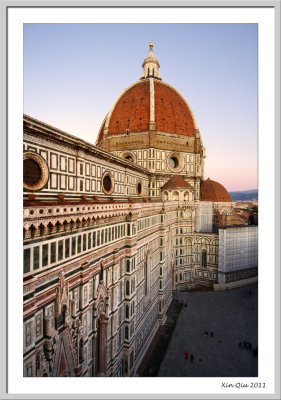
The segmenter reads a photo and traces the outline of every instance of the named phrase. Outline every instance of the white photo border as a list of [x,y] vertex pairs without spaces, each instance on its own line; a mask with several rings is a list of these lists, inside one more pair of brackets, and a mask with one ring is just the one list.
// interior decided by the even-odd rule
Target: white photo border
[[[257,7],[241,8],[241,2],[223,2],[226,6],[220,7],[222,2],[208,1],[208,13],[206,13],[206,2],[169,2],[169,20],[177,14],[182,22],[184,8],[194,6],[187,11],[192,22],[211,22],[210,17],[215,13],[209,12],[215,9],[217,21],[222,10],[228,15],[228,19],[224,16],[222,22],[250,22],[259,24],[259,212],[259,260],[260,264],[259,275],[259,336],[267,341],[266,354],[259,345],[259,370],[262,376],[251,379],[256,382],[261,381],[267,374],[269,385],[267,391],[222,391],[216,381],[223,382],[226,378],[195,378],[198,390],[191,383],[192,378],[118,378],[62,378],[58,380],[54,378],[22,378],[22,299],[22,274],[14,276],[16,270],[21,272],[22,253],[13,250],[22,246],[22,234],[19,222],[22,218],[22,204],[16,201],[22,197],[21,183],[16,184],[21,175],[22,133],[22,100],[23,96],[22,73],[22,23],[30,22],[41,22],[47,18],[51,18],[50,22],[67,22],[62,19],[74,12],[76,23],[80,9],[82,11],[83,2],[67,2],[68,8],[55,8],[53,2],[44,2],[44,7],[30,8],[26,7],[36,3],[27,1],[15,2],[1,2],[1,14],[2,30],[7,25],[6,12],[9,22],[7,27],[8,59],[3,66],[3,72],[8,64],[8,111],[6,115],[5,106],[1,108],[1,116],[7,117],[7,143],[1,146],[3,164],[8,156],[7,194],[0,211],[7,210],[8,220],[7,232],[3,231],[3,239],[1,245],[8,253],[7,275],[9,287],[3,278],[4,287],[1,296],[8,291],[7,303],[8,307],[7,317],[9,337],[8,344],[9,351],[8,368],[8,388],[5,381],[2,387],[6,387],[3,398],[77,398],[130,398],[199,398],[234,398],[243,394],[245,398],[272,398],[281,389],[277,379],[278,367],[280,373],[280,311],[280,300],[280,272],[278,268],[280,257],[280,182],[280,128],[280,116],[278,112],[280,105],[280,37],[276,36],[280,30],[280,2],[269,1],[249,2],[252,6],[255,2]],[[112,13],[114,22],[126,23],[117,15],[122,3],[117,1],[112,9],[112,3],[102,2],[103,6],[108,5],[106,9],[107,17]],[[145,22],[159,22],[161,11],[168,9],[163,6],[151,8],[150,21],[146,18]],[[96,2],[85,2],[93,7],[85,11],[87,22],[91,9],[95,9],[95,14],[104,7],[95,7]],[[147,6],[144,2],[140,2],[141,7],[135,22],[142,22],[141,17]],[[197,9],[201,12],[200,21],[195,20],[191,17]],[[268,241],[269,232],[275,232],[274,240]],[[269,254],[264,254],[264,242],[269,250]],[[19,340],[13,337],[12,332],[18,332]],[[4,171],[4,188],[6,179],[5,166],[0,170]],[[122,8],[122,15],[131,8]],[[153,16],[153,10],[157,10],[157,17]],[[4,244],[8,237],[8,247]],[[8,144],[8,153],[4,152]],[[248,378],[239,379],[246,382]],[[181,9],[175,6],[180,3]],[[72,4],[76,4],[76,8],[72,8]],[[248,3],[244,0],[243,7]],[[268,268],[272,273],[269,277]],[[20,294],[15,298],[14,293]],[[58,7],[60,2],[55,2]],[[259,7],[264,3],[264,8]]]

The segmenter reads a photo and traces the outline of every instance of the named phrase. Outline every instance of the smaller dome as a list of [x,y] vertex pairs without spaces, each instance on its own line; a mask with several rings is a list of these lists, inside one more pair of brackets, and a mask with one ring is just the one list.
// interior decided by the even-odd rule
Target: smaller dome
[[224,186],[219,183],[208,178],[208,179],[204,181],[201,183],[200,192],[200,200],[202,201],[223,202],[230,202],[232,201],[230,196],[228,192],[225,188]]
[[187,188],[192,189],[192,186],[187,182],[180,176],[174,176],[167,182],[166,182],[162,188],[162,190],[178,188]]

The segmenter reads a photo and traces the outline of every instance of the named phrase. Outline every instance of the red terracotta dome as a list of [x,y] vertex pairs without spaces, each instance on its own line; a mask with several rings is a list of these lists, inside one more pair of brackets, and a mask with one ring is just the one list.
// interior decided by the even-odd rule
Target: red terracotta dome
[[167,182],[166,182],[162,188],[162,190],[168,189],[181,188],[187,188],[192,189],[192,187],[189,183],[184,180],[182,176],[178,175],[177,175],[173,177]]
[[138,81],[124,91],[119,97],[111,110],[104,120],[99,132],[97,143],[98,144],[102,141],[104,134],[109,135],[115,135],[120,133],[149,131],[152,122],[154,131],[158,131],[172,133],[189,136],[195,136],[196,123],[190,107],[182,95],[173,87],[159,80],[148,78]]
[[206,180],[201,183],[200,192],[200,200],[202,201],[223,202],[230,202],[232,201],[230,196],[228,192],[225,188],[224,186],[219,183],[208,178],[207,180]]

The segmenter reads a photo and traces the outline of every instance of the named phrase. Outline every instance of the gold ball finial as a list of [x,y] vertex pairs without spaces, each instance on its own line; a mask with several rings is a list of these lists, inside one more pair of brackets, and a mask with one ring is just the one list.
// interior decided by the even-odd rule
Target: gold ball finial
[[153,47],[153,43],[152,40],[150,40],[149,46],[152,50]]

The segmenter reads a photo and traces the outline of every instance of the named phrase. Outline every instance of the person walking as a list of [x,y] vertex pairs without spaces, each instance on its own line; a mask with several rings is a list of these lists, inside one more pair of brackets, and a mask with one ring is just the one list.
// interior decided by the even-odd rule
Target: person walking
[[187,351],[184,352],[185,358],[187,361],[188,357],[189,352]]
[[213,332],[211,330],[210,336],[213,337]]
[[191,362],[193,363],[194,359],[193,353],[190,358],[191,358]]
[[205,340],[207,338],[208,332],[209,331],[205,331]]

